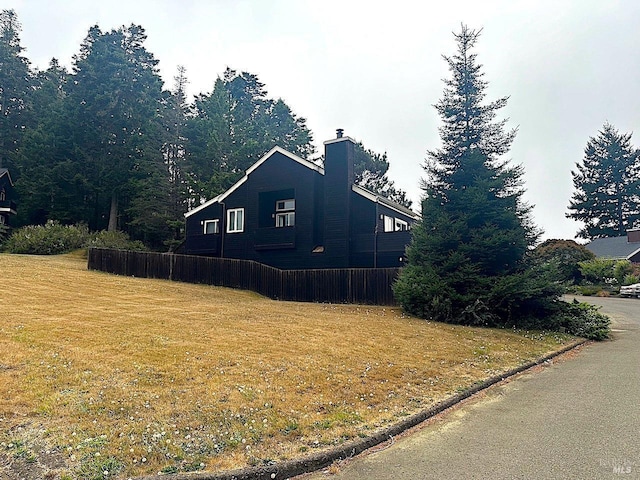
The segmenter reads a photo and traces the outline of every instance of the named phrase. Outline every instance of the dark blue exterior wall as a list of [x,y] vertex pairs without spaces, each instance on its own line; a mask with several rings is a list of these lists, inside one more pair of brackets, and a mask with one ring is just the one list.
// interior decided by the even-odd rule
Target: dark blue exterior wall
[[349,268],[350,258],[351,206],[353,175],[354,151],[355,144],[349,138],[340,138],[329,142],[325,142],[325,164],[324,187],[325,191],[324,206],[324,251],[325,261],[334,268]]
[[405,260],[404,256],[406,247],[409,243],[411,238],[410,231],[384,232],[384,224],[383,215],[403,220],[410,225],[415,221],[412,217],[390,208],[383,204],[374,202],[352,191],[351,212],[351,248],[350,267],[376,268],[395,267],[403,265]]
[[[186,222],[185,253],[230,258],[252,260],[283,269],[396,267],[401,265],[405,247],[411,238],[409,232],[383,232],[382,214],[401,219],[411,224],[414,219],[375,201],[352,190],[353,143],[348,139],[327,145],[327,158],[331,157],[334,163],[325,160],[325,175],[277,151],[249,173],[244,182],[225,195],[222,201],[214,203],[188,216]],[[276,201],[295,199],[295,226],[276,228]],[[227,211],[236,208],[244,208],[244,232],[226,233]],[[203,234],[205,220],[219,219],[220,234]]]
[[9,226],[11,216],[16,213],[17,209],[15,201],[15,191],[9,174],[7,169],[0,169],[0,218],[1,216],[0,222]]

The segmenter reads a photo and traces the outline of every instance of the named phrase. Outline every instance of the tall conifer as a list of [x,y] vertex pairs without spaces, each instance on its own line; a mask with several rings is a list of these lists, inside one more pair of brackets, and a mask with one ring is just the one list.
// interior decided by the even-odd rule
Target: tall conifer
[[506,120],[496,120],[497,112],[507,104],[507,96],[491,102],[485,102],[487,84],[473,49],[481,33],[463,25],[459,34],[454,34],[458,48],[454,57],[445,56],[452,77],[445,80],[444,94],[435,107],[443,122],[439,130],[443,146],[429,152],[424,167],[427,175],[423,182],[422,220],[413,230],[413,240],[407,251],[408,262],[395,286],[396,295],[406,310],[421,317],[457,323],[498,325],[518,323],[518,318],[541,316],[546,300],[553,299],[556,291],[534,276],[526,265],[527,252],[534,244],[539,234],[530,218],[530,207],[523,202],[522,168],[511,164],[503,158],[510,148],[517,131],[506,129]]
[[605,123],[598,135],[589,139],[585,151],[582,163],[577,164],[577,170],[572,172],[575,191],[570,201],[568,217],[584,222],[584,226],[578,233],[579,237],[587,239],[625,235],[626,230],[635,226],[640,226],[640,154],[631,144],[631,133],[622,134],[609,123]]

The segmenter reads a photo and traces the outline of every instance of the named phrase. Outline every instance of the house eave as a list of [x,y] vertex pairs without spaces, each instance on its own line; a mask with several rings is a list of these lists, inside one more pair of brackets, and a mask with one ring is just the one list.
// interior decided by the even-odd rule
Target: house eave
[[632,260],[630,259],[637,255],[640,254],[640,248],[638,248],[626,257],[627,260]]
[[275,146],[268,152],[264,155],[248,169],[245,171],[245,175],[226,191],[212,199],[207,201],[184,214],[185,219],[215,203],[222,202],[248,180],[248,176],[253,172],[274,154],[279,153],[296,162],[308,168],[317,172],[322,175],[324,175],[324,169],[318,165],[308,160],[302,158],[292,153],[285,150],[279,146]]
[[3,168],[1,169],[0,170],[0,177],[1,177],[5,175],[7,176],[9,180],[9,183],[13,188],[14,184],[8,169],[4,168]]
[[375,203],[379,203],[384,205],[389,208],[397,212],[410,217],[415,220],[419,220],[420,216],[411,210],[388,199],[365,188],[355,184],[352,184],[352,191]]

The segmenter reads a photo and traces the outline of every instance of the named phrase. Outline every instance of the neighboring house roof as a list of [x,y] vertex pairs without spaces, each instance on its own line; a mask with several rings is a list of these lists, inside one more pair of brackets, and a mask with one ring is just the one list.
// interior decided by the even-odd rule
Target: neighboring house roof
[[614,259],[629,259],[640,252],[640,242],[629,242],[627,236],[622,236],[594,239],[585,247],[597,256],[595,257]]
[[[296,162],[324,176],[324,168],[308,160],[302,158],[277,146],[263,156],[246,171],[244,176],[225,192],[213,198],[185,213],[184,216],[188,217],[198,212],[215,203],[223,201],[243,184],[247,181],[249,175],[267,160],[275,153],[279,153]],[[417,220],[419,215],[407,208],[367,189],[358,185],[354,184],[351,189],[356,193],[374,202],[383,204],[388,207]]]

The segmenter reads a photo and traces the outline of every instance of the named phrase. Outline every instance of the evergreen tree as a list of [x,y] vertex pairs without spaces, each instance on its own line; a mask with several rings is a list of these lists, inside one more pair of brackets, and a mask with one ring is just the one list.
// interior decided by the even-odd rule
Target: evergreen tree
[[509,150],[517,131],[505,129],[506,120],[496,120],[497,112],[506,105],[507,97],[484,103],[487,85],[473,49],[481,33],[463,25],[460,33],[454,34],[458,49],[453,57],[445,57],[452,77],[445,80],[444,96],[435,106],[443,122],[440,131],[442,148],[428,152],[428,158],[424,166],[427,176],[423,183],[422,219],[413,229],[413,239],[407,251],[408,261],[395,286],[396,296],[406,310],[421,317],[450,322],[469,324],[512,325],[529,318],[543,315],[556,298],[557,289],[527,267],[527,253],[539,235],[530,218],[530,207],[523,202],[522,167],[510,165],[503,157]]
[[412,201],[408,199],[405,192],[395,186],[393,181],[388,178],[387,173],[390,165],[386,153],[380,154],[365,148],[362,142],[358,142],[355,149],[354,170],[354,179],[355,183],[369,190],[385,197],[395,202],[408,208],[412,206]]
[[577,171],[572,171],[573,181],[575,191],[570,201],[568,217],[584,222],[584,226],[578,233],[578,237],[589,239],[624,235],[626,230],[640,224],[640,154],[631,144],[631,134],[622,134],[609,123],[605,123],[598,135],[590,138],[586,146],[582,163],[576,163]]
[[43,224],[48,220],[54,220],[64,224],[85,221],[91,213],[91,207],[81,199],[91,197],[91,190],[87,185],[85,176],[78,170],[78,164],[73,154],[75,150],[72,140],[72,133],[65,121],[65,103],[68,74],[65,68],[60,66],[56,59],[52,59],[48,69],[37,73],[34,79],[34,87],[31,100],[34,116],[39,122],[25,130],[23,141],[16,160],[18,175],[16,189],[20,197],[20,207],[17,218],[17,224]]
[[29,99],[32,83],[32,79],[29,61],[22,54],[23,48],[21,47],[19,35],[21,27],[14,10],[1,10],[0,15],[0,168],[4,167],[13,168],[12,164],[20,143],[25,127],[28,123]]
[[202,198],[210,198],[224,191],[240,178],[249,167],[276,145],[304,158],[313,154],[312,136],[305,119],[295,115],[282,99],[275,100],[268,98],[264,84],[253,74],[227,69],[222,77],[216,80],[213,91],[209,94],[202,94],[195,98],[194,114],[188,123],[188,166],[190,173],[191,189],[194,196],[191,202],[198,204]]
[[[147,36],[141,26],[132,26],[104,33],[96,26],[91,28],[81,47],[80,53],[74,57],[74,72],[67,99],[69,111],[68,121],[73,132],[79,159],[84,165],[78,169],[86,174],[88,182],[93,186],[95,207],[93,227],[115,230],[118,226],[118,219],[123,216],[120,222],[122,227],[135,220],[126,216],[129,203],[137,194],[135,187],[141,181],[163,168],[161,126],[159,114],[162,110],[162,82],[157,69],[157,60],[143,47]],[[106,217],[107,225],[101,220]]]
[[174,78],[174,87],[173,92],[167,92],[163,120],[165,132],[165,140],[163,146],[163,152],[168,178],[168,191],[169,203],[167,223],[173,234],[167,241],[170,248],[181,243],[184,222],[183,213],[189,209],[188,200],[190,196],[189,186],[186,180],[188,176],[186,168],[186,155],[187,147],[186,128],[190,107],[187,101],[186,87],[188,82],[186,75],[186,69],[182,66],[178,66],[177,74]]

